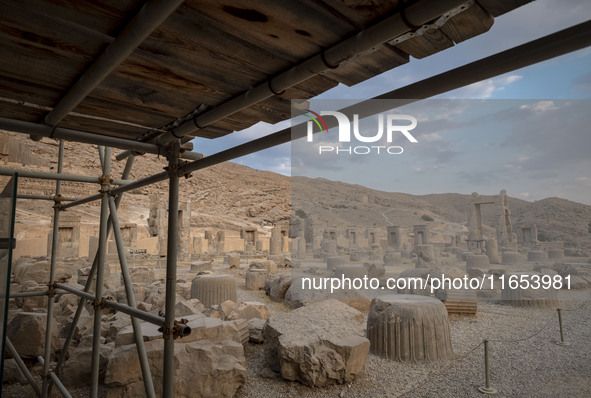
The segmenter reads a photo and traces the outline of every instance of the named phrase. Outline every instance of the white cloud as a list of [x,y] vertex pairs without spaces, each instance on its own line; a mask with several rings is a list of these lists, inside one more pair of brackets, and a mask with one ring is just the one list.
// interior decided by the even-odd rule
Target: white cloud
[[541,114],[546,112],[555,110],[560,109],[555,105],[554,101],[548,100],[545,100],[537,102],[534,104],[529,104],[520,106],[520,109],[530,110],[534,112],[536,114]]
[[444,95],[444,97],[455,99],[460,98],[487,99],[492,97],[496,93],[503,90],[507,87],[523,78],[521,75],[506,75],[478,82],[456,90],[452,91],[450,96]]

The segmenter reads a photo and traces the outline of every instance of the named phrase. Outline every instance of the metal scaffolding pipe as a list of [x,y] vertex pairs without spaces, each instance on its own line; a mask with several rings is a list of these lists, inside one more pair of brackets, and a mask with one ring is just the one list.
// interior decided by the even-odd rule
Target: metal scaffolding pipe
[[[82,313],[84,306],[84,300],[80,300],[70,328],[67,335],[55,368],[55,373],[59,375],[59,372],[67,354],[68,348],[74,335],[76,326]],[[84,292],[88,292],[91,286],[92,280],[96,271],[98,259],[98,251],[95,255],[87,281],[84,288]],[[128,158],[122,175],[122,179],[126,179],[129,177],[134,160],[134,156]],[[107,228],[107,235],[108,235],[112,227],[111,217],[109,217]],[[122,199],[122,195],[120,195],[115,198],[116,207],[118,207]]]
[[[56,264],[58,255],[59,243],[59,221],[60,211],[58,207],[54,205],[54,213],[52,235],[52,243],[49,278],[48,286],[53,286],[55,278]],[[46,324],[44,355],[46,360],[43,366],[43,374],[48,374],[51,351],[52,322],[54,311],[54,301],[49,296]],[[64,147],[64,141],[60,139],[59,144],[58,157],[57,174],[61,174],[63,171]],[[49,379],[44,378],[42,388],[42,398],[46,398],[48,393]],[[61,195],[61,181],[57,179],[55,193],[56,197]]]
[[103,145],[123,149],[127,149],[144,153],[149,153],[159,155],[164,155],[164,149],[156,145],[133,140],[107,136],[86,132],[58,127],[54,128],[50,126],[0,117],[0,129],[42,137],[46,137],[96,145]]
[[5,342],[6,342],[6,346],[8,350],[11,354],[17,363],[17,364],[27,380],[31,387],[37,395],[39,397],[41,397],[41,391],[35,381],[34,378],[22,360],[19,354],[12,343],[8,337],[6,337]]
[[[121,312],[159,326],[163,326],[165,318],[146,312],[140,310],[111,300],[104,300],[103,303],[105,307],[114,309]],[[97,298],[92,294],[78,289],[69,285],[57,282],[56,287],[78,296],[84,300],[93,301]]]
[[182,4],[183,0],[152,0],[145,3],[137,14],[118,36],[82,75],[73,86],[51,111],[45,116],[44,123],[50,126],[55,126],[110,74],[112,70],[127,58],[140,44]]
[[[126,292],[127,302],[130,307],[136,308],[136,302],[131,278],[125,253],[124,245],[119,223],[117,208],[113,197],[109,197],[109,206],[114,236],[117,248],[121,270],[121,274],[123,279]],[[137,349],[146,395],[148,397],[152,398],[156,396],[152,379],[151,371],[149,365],[148,358],[144,343],[142,330],[140,325],[138,319],[132,316],[131,319],[134,332],[134,337]]]
[[[18,171],[19,177],[28,178],[44,179],[60,181],[69,181],[85,183],[100,183],[100,179],[96,177],[58,173],[53,173],[34,171],[18,170],[7,168],[0,168],[0,175],[13,175],[15,171]],[[130,183],[133,181],[118,179],[114,179],[111,185],[125,185]]]
[[[379,99],[406,99],[413,98],[405,103],[427,98],[540,62],[584,48],[591,45],[591,20],[583,23],[471,63],[392,91],[373,98],[367,101]],[[267,149],[302,137],[306,134],[303,123],[217,153],[179,167],[179,174],[183,175],[262,150]],[[119,194],[163,181],[168,178],[168,172],[165,171],[113,189],[112,194]],[[88,201],[100,199],[95,196],[88,198]],[[296,129],[292,139],[291,128]],[[347,107],[347,111],[353,111],[354,107]],[[334,118],[326,118],[327,124]],[[361,105],[366,106],[365,100]]]
[[[68,391],[59,378],[55,373],[51,372],[49,372],[49,376],[64,398],[72,398],[71,394]],[[44,361],[43,357],[39,356],[37,358],[43,367],[47,362]]]
[[466,0],[422,0],[406,7],[403,14],[399,12],[356,34],[296,65],[267,81],[260,84],[248,91],[212,109],[207,111],[184,123],[158,138],[155,142],[165,145],[176,139],[187,135],[233,114],[258,102],[262,101],[325,71],[338,66],[349,59],[370,50],[412,30],[412,26],[420,26],[433,20],[455,8],[462,6],[468,7],[470,3]]
[[179,175],[176,173],[179,164],[178,149],[169,158],[169,163],[168,170],[170,171],[169,184],[168,223],[167,258],[165,304],[164,341],[163,380],[163,398],[174,398],[174,374],[175,370],[174,357],[174,341],[172,332],[174,327],[176,290],[177,262],[178,226]]
[[[40,200],[55,201],[56,197],[57,196],[45,195],[37,195],[21,194],[17,194],[17,198],[20,199],[36,200]],[[78,198],[63,197],[62,197],[58,200],[65,201],[74,201]]]
[[103,176],[103,182],[101,186],[102,195],[101,204],[99,234],[98,257],[96,272],[96,280],[94,308],[94,317],[92,349],[92,358],[90,394],[92,398],[98,398],[99,373],[100,369],[100,343],[102,323],[102,313],[100,304],[103,297],[104,286],[104,270],[107,247],[107,228],[109,215],[108,212],[108,202],[110,185],[108,179],[111,172],[111,158],[112,152],[110,147],[106,147],[104,155]]

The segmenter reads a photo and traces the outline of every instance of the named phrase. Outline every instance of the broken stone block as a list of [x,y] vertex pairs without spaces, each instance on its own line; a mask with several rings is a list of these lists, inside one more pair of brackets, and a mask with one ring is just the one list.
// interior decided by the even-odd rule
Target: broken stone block
[[367,270],[367,274],[368,278],[377,278],[381,277],[385,275],[385,268],[384,264],[380,263],[366,263],[364,265]]
[[506,265],[517,265],[522,264],[524,260],[522,255],[518,252],[517,252],[506,251],[502,253],[502,263]]
[[263,331],[265,358],[266,364],[273,370],[280,373],[283,378],[293,381],[297,380],[309,386],[319,387],[350,382],[363,371],[369,349],[369,341],[363,336],[362,313],[336,300],[327,300],[313,303],[287,313],[278,313],[269,319]]
[[327,261],[327,268],[334,271],[335,267],[341,265],[348,263],[350,260],[349,256],[329,256],[326,261]]
[[[33,262],[26,262],[20,263],[14,272],[14,281],[21,284],[28,281],[34,281],[39,284],[47,286],[49,282],[50,266],[50,261],[37,261]],[[55,280],[61,280],[66,281],[71,278],[71,274],[64,269],[63,264],[59,263],[56,266]]]
[[[78,278],[77,283],[83,286],[85,286],[87,282],[91,270],[91,266],[80,268],[78,270]],[[106,286],[106,281],[107,281],[111,278],[110,267],[107,265],[105,265],[104,270],[104,278],[105,284]],[[96,274],[95,272],[95,277],[93,278],[92,285],[95,286],[96,284]]]
[[[154,268],[145,266],[134,266],[129,268],[131,279],[133,283],[148,284],[152,283],[155,279]],[[123,280],[121,278],[121,284],[123,284]]]
[[[144,301],[145,297],[145,291],[143,285],[138,283],[132,283],[133,292],[136,302],[140,301]],[[121,303],[127,303],[127,295],[126,291],[125,286],[121,285],[112,293],[115,300]]]
[[258,302],[243,302],[238,305],[226,318],[228,320],[244,319],[249,320],[254,318],[261,319],[265,320],[269,318],[269,312],[265,304]]
[[211,271],[212,269],[212,261],[192,261],[191,264],[191,272],[195,272],[196,273],[202,271]]
[[249,269],[267,270],[268,273],[271,274],[275,273],[277,268],[275,261],[269,260],[265,260],[261,261],[257,261],[253,262],[249,265]]
[[415,245],[414,251],[417,256],[416,264],[416,268],[440,268],[440,264],[439,257],[433,245],[427,244],[422,245]]
[[203,275],[199,275],[192,280],[191,298],[197,298],[206,307],[220,304],[227,300],[237,301],[237,291],[236,282],[233,276],[220,274],[205,274]]
[[236,309],[238,308],[238,303],[234,301],[228,300],[227,300],[223,302],[218,306],[218,310],[220,314],[220,319],[225,320],[230,313],[231,313]]
[[563,259],[564,257],[564,250],[560,249],[549,249],[548,252],[548,256],[547,254],[548,259]]
[[[88,387],[91,383],[91,375],[92,351],[92,347],[82,347],[70,350],[68,359],[64,364],[60,374],[61,381],[68,387]],[[103,344],[100,346],[99,369],[99,378],[104,379],[106,370],[109,359],[114,349],[114,344]]]
[[3,379],[3,383],[10,384],[19,383],[24,385],[27,381],[24,375],[18,365],[15,359],[12,358],[4,360]]
[[239,253],[227,253],[225,260],[225,261],[229,266],[231,268],[240,268],[240,263],[241,257]]
[[468,253],[466,256],[466,267],[467,269],[474,268],[488,268],[490,265],[489,259],[487,255],[481,255],[472,253]]
[[[284,300],[285,295],[291,284],[291,276],[287,274],[282,274],[272,278],[268,279],[265,285],[265,291],[269,296],[272,301],[280,302]],[[267,283],[269,288],[267,290]]]
[[545,252],[543,251],[529,251],[528,254],[528,261],[532,262],[539,261],[545,261],[547,258],[547,256]]
[[263,290],[268,273],[266,269],[250,269],[246,271],[245,277],[246,289],[249,290]]
[[367,335],[371,343],[371,352],[376,355],[401,362],[431,362],[451,358],[453,354],[447,310],[442,302],[433,298],[416,295],[387,295],[372,300],[367,323]]
[[[190,342],[176,341],[174,347],[175,363],[182,365],[175,367],[174,397],[233,397],[238,389],[246,382],[246,375],[244,350],[242,345],[230,340],[215,343],[208,340],[199,340]],[[115,349],[107,367],[105,382],[108,398],[137,398],[145,396],[144,386],[141,377],[141,371],[135,345],[127,345]],[[146,349],[157,396],[162,396],[162,384],[163,340],[146,342]]]
[[186,300],[177,298],[175,305],[175,317],[185,317],[191,315],[200,314],[205,308],[198,299],[194,299]]
[[387,250],[383,257],[383,261],[385,265],[395,265],[400,263],[401,261],[401,251],[397,251]]
[[249,329],[249,342],[258,344],[264,342],[263,333],[264,328],[266,324],[266,320],[261,319],[257,318],[253,318],[248,321]]
[[[44,355],[45,339],[47,319],[47,313],[18,312],[8,324],[6,332],[6,336],[10,339],[20,356],[24,358],[36,358],[37,356]],[[57,327],[57,323],[54,317],[52,321],[51,348],[51,352],[55,352],[58,334]]]
[[181,282],[177,281],[176,288],[176,294],[184,299],[189,300],[191,297],[191,289],[192,285],[191,282]]
[[330,299],[335,299],[352,307],[361,312],[365,312],[369,309],[370,301],[360,290],[347,287],[331,291],[330,285],[327,289],[322,289],[310,288],[314,282],[318,287],[319,280],[324,279],[320,276],[317,281],[312,280],[304,285],[302,276],[293,279],[291,284],[285,295],[284,302],[285,306],[294,309],[302,307],[310,303]]
[[344,264],[342,265],[335,266],[334,271],[334,276],[339,279],[346,278],[352,279],[358,278],[362,279],[367,276],[368,271],[364,265],[360,264]]

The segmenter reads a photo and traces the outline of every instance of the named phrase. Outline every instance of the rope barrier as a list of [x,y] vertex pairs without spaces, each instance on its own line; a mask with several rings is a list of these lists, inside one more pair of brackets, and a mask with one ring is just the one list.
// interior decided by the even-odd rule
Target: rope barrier
[[[451,365],[444,368],[443,370],[430,375],[428,379],[409,390],[408,390],[397,396],[399,398],[407,395],[425,386],[433,381],[433,376],[440,376],[448,372],[464,360],[477,349],[481,346],[485,344],[485,342],[506,343],[514,343],[528,340],[540,334],[555,318],[553,316],[538,330],[532,334],[524,338],[504,340],[500,339],[485,339],[468,351],[467,353],[460,357],[455,359]],[[563,310],[568,312],[577,311],[590,303],[585,302],[573,309]],[[492,312],[485,312],[505,316],[509,314],[504,314]],[[484,353],[486,357],[489,353]],[[562,325],[561,327],[561,334],[562,332]],[[480,391],[486,393],[486,392],[482,390]],[[492,391],[495,389],[489,389]]]

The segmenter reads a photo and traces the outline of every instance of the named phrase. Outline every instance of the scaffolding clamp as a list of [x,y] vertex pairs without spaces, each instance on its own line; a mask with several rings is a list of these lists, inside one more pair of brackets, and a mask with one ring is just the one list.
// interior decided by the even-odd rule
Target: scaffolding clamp
[[174,320],[174,325],[172,329],[165,324],[157,330],[162,333],[165,340],[171,338],[175,339],[180,338],[187,336],[191,333],[191,328],[187,325],[189,320],[182,318],[179,320]]
[[110,299],[112,299],[112,297],[104,296],[99,300],[95,298],[92,304],[95,311],[98,309],[106,308],[106,301]]
[[48,297],[49,299],[53,298],[56,294],[56,284],[59,282],[55,281],[53,283],[49,283],[47,284],[48,288],[47,292],[45,293]]
[[99,183],[102,185],[108,185],[112,184],[114,180],[113,179],[110,175],[105,175],[100,177],[99,178]]

